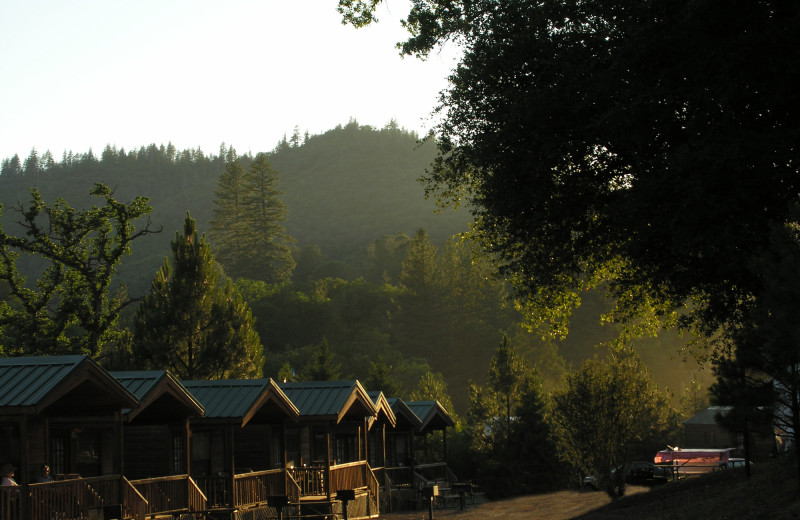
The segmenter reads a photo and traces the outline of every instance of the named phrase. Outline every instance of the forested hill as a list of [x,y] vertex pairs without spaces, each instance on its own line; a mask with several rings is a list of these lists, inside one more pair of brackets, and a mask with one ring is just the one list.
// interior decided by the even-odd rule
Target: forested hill
[[416,136],[391,126],[379,131],[353,123],[308,139],[299,147],[278,146],[271,163],[281,173],[281,186],[289,212],[288,230],[302,245],[317,244],[325,252],[334,256],[347,255],[354,250],[359,254],[369,243],[383,235],[403,232],[412,235],[417,228],[424,227],[434,243],[440,243],[448,237],[466,230],[470,216],[466,210],[448,210],[435,214],[433,201],[425,200],[423,187],[418,181],[435,156],[435,146],[431,141],[420,145]]
[[[279,143],[269,155],[273,165],[280,175],[280,188],[289,213],[287,228],[300,247],[317,245],[328,258],[358,264],[368,244],[386,234],[404,233],[412,235],[419,226],[425,228],[435,243],[466,229],[471,215],[466,211],[436,213],[433,201],[425,200],[423,186],[417,181],[436,154],[433,143],[419,144],[417,136],[391,124],[381,130],[351,122],[326,133]],[[132,257],[124,260],[123,275],[134,295],[145,291],[169,250],[169,243],[181,227],[187,211],[196,219],[200,232],[207,232],[212,210],[217,178],[235,151],[222,145],[216,155],[199,150],[178,150],[168,144],[128,151],[107,147],[99,156],[90,151],[78,154],[65,153],[59,158],[33,151],[24,159],[17,157],[3,159],[0,174],[0,200],[4,205],[3,224],[9,227],[14,219],[11,209],[20,201],[27,204],[29,187],[38,187],[46,202],[61,197],[71,205],[80,207],[88,203],[88,192],[94,182],[103,182],[112,187],[118,200],[127,201],[138,195],[149,196],[153,211],[151,217],[155,226],[163,226],[163,233],[136,241]],[[258,151],[249,152],[241,157],[245,163]]]

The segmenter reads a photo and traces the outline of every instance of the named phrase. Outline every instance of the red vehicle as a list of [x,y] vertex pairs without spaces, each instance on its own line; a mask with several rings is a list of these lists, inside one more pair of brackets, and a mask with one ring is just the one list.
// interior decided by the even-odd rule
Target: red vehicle
[[734,448],[714,449],[686,449],[677,448],[673,449],[663,450],[657,453],[654,459],[655,464],[668,469],[672,469],[673,473],[679,476],[682,475],[704,473],[718,470],[727,467],[731,457],[730,456]]

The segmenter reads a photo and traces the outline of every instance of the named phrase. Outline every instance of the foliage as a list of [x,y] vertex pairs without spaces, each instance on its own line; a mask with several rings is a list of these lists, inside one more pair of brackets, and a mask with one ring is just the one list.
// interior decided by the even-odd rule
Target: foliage
[[337,356],[331,351],[327,338],[323,338],[322,342],[314,347],[314,355],[311,363],[301,371],[300,380],[311,381],[324,381],[339,380],[340,366],[335,360]]
[[511,424],[513,419],[512,410],[512,404],[516,407],[516,403],[527,377],[529,377],[527,364],[512,346],[509,338],[504,335],[500,345],[496,350],[489,366],[488,377],[488,384],[501,405],[504,428],[503,436],[510,445],[511,441]]
[[[770,225],[784,221],[800,190],[797,172],[800,105],[800,33],[796,30],[800,11],[795,3],[782,0],[729,3],[712,0],[600,1],[571,2],[415,0],[404,23],[411,36],[402,46],[403,53],[424,56],[447,39],[461,42],[464,53],[437,110],[444,117],[437,129],[440,156],[427,178],[428,193],[438,193],[445,202],[475,204],[476,230],[486,247],[500,256],[503,271],[514,278],[522,294],[537,304],[530,310],[559,309],[560,315],[569,311],[583,288],[611,279],[610,291],[624,304],[628,302],[657,318],[672,323],[678,310],[690,313],[688,320],[708,335],[737,316],[737,308],[759,289],[759,278],[747,261],[767,246]],[[339,2],[345,12],[367,22],[371,4]]]
[[424,373],[411,393],[409,401],[417,401],[434,400],[439,402],[448,412],[454,420],[458,421],[458,416],[455,414],[453,404],[449,393],[448,386],[443,375],[439,373],[428,371]]
[[[734,406],[732,411],[721,419],[732,429],[747,434],[760,424],[772,425],[792,435],[800,426],[800,327],[797,323],[796,315],[800,300],[800,274],[797,267],[800,262],[800,224],[792,221],[772,227],[769,236],[770,246],[754,259],[754,271],[760,273],[762,289],[749,300],[740,320],[740,326],[730,329],[727,336],[731,349],[714,363],[717,381],[712,387],[712,397],[717,404]],[[800,475],[800,450],[795,450],[798,477]]]
[[266,154],[260,152],[249,165],[246,172],[238,160],[229,163],[219,180],[214,205],[214,217],[211,222],[211,235],[220,261],[232,276],[240,276],[272,283],[277,283],[288,280],[295,265],[291,255],[290,246],[293,241],[286,232],[283,224],[288,218],[286,206],[279,197],[282,193],[277,188],[279,174],[272,167]]
[[[37,189],[30,189],[31,204],[26,208],[20,204],[15,210],[21,219],[17,222],[24,236],[13,236],[0,226],[0,278],[4,283],[9,297],[0,302],[0,351],[4,355],[50,355],[79,353],[96,357],[105,344],[115,339],[120,332],[115,327],[121,310],[130,303],[123,285],[113,286],[123,256],[131,253],[130,247],[133,241],[153,232],[149,220],[143,228],[137,231],[133,223],[150,212],[147,198],[137,197],[127,204],[117,201],[111,189],[101,184],[95,184],[89,194],[104,201],[101,207],[95,206],[88,210],[75,210],[61,198],[51,205],[46,204]],[[35,284],[29,284],[18,269],[17,260],[27,256],[39,270]]]
[[[671,407],[669,394],[658,390],[652,383],[650,373],[633,350],[626,349],[621,351],[612,351],[604,362],[596,357],[585,362],[581,369],[568,375],[565,387],[553,394],[552,415],[555,442],[561,458],[580,475],[595,475],[613,497],[624,492],[624,483],[612,481],[613,472],[636,457],[649,457],[666,443],[674,442],[679,424],[677,412]],[[616,476],[621,476],[621,471],[616,471]]]
[[546,398],[539,379],[534,371],[512,345],[508,337],[504,335],[488,367],[488,385],[484,387],[471,383],[470,388],[470,406],[468,410],[465,431],[468,437],[472,460],[470,468],[463,468],[471,478],[476,479],[490,496],[496,497],[543,491],[557,487],[564,482],[551,438],[551,429],[546,419]]
[[212,379],[258,377],[262,369],[262,348],[250,310],[230,280],[219,271],[204,236],[198,237],[195,221],[187,214],[182,235],[178,233],[172,244],[174,268],[167,258],[153,281],[152,289],[138,309],[134,324],[134,344],[132,348],[135,362],[140,368],[167,369],[180,379]]
[[370,363],[370,368],[368,376],[364,383],[367,389],[377,391],[381,391],[386,397],[402,397],[402,390],[400,382],[394,375],[394,370],[392,365],[386,362],[382,357],[376,361]]

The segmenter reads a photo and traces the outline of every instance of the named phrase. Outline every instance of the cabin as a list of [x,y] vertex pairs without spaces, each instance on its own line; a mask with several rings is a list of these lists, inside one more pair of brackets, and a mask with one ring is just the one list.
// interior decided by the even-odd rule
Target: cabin
[[[0,488],[0,518],[10,520],[88,516],[91,509],[113,504],[126,507],[126,515],[143,517],[145,502],[121,475],[123,470],[122,432],[123,428],[122,409],[135,409],[139,404],[136,397],[94,361],[84,355],[67,356],[0,358],[0,464],[11,464],[17,468],[15,478],[21,488]],[[48,464],[57,481],[47,483],[36,483],[41,464]]]
[[204,408],[204,416],[190,419],[191,435],[191,448],[190,463],[191,475],[205,495],[209,509],[229,510],[235,519],[255,512],[273,509],[262,514],[277,517],[279,513],[275,509],[278,497],[282,497],[281,507],[299,501],[300,490],[287,475],[285,468],[285,444],[287,424],[293,424],[298,420],[299,411],[272,379],[244,380],[182,381],[183,385]]
[[203,417],[204,408],[179,381],[167,371],[135,371],[111,372],[112,376],[130,391],[139,401],[138,407],[123,409],[123,452],[125,474],[128,479],[142,479],[174,475],[188,474],[190,465],[189,446],[191,433],[189,425],[190,418]]
[[135,408],[122,409],[124,475],[136,489],[147,501],[147,515],[158,515],[188,513],[206,510],[207,506],[205,497],[190,476],[190,462],[189,451],[191,435],[189,419],[203,416],[204,410],[198,401],[167,370],[154,371],[135,371],[111,372],[112,376],[133,394],[139,402]]
[[381,500],[380,507],[381,511],[388,511],[392,510],[391,497],[391,482],[386,475],[387,457],[387,434],[396,428],[397,420],[388,401],[381,391],[369,391],[368,394],[376,408],[377,415],[368,419],[368,437],[367,441],[368,461],[379,483]]
[[[456,478],[447,465],[447,427],[455,427],[455,422],[445,408],[437,400],[425,400],[423,401],[407,401],[406,404],[413,413],[420,419],[421,423],[415,434],[420,440],[415,451],[414,471],[429,483],[445,484],[449,487],[456,482]],[[437,446],[438,441],[442,442],[441,446]]]
[[365,518],[379,516],[379,482],[367,460],[368,435],[370,420],[379,416],[373,401],[359,382],[354,381],[319,381],[279,383],[280,387],[300,411],[299,421],[295,427],[287,428],[286,446],[287,468],[301,488],[301,511],[305,514],[335,515],[343,513],[342,508],[349,507],[348,518]]

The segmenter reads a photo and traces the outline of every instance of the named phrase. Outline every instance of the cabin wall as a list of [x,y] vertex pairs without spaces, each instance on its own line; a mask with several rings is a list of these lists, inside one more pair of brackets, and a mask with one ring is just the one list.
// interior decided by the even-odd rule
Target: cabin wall
[[249,471],[247,470],[258,471],[270,469],[274,466],[270,460],[270,449],[271,445],[270,438],[270,428],[265,425],[247,425],[235,433],[235,454],[236,474]]
[[130,480],[140,479],[171,475],[173,459],[172,448],[172,433],[168,425],[125,425],[123,434],[124,466],[124,474]]

